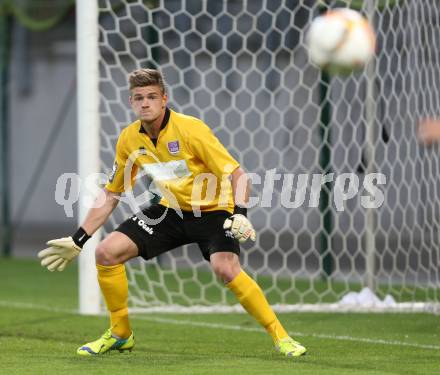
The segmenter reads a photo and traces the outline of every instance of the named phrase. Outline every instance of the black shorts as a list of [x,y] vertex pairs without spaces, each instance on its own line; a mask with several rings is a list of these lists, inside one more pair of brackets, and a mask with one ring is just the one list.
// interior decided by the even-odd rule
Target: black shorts
[[186,244],[197,243],[201,251],[204,258],[209,261],[210,255],[216,252],[231,252],[239,255],[240,251],[239,242],[233,238],[230,231],[223,229],[224,220],[232,215],[226,211],[220,211],[202,212],[200,217],[195,217],[193,212],[182,211],[183,219],[172,209],[168,209],[160,204],[155,204],[144,210],[140,213],[134,215],[125,221],[118,227],[114,230],[125,234],[137,245],[140,256],[147,260],[155,257],[175,248]]

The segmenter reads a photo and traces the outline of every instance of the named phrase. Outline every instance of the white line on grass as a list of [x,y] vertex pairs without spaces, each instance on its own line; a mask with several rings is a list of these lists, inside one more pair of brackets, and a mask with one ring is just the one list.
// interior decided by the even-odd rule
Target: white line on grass
[[[323,334],[308,333],[294,332],[289,332],[289,335],[300,337],[312,337],[326,339],[345,341],[360,342],[373,344],[377,344],[412,347],[426,349],[440,350],[440,346],[436,345],[409,343],[393,340],[373,339],[341,335]],[[254,332],[262,332],[263,330],[259,328],[245,327],[234,325],[223,324],[204,322],[197,322],[193,321],[164,318],[158,318],[134,315],[133,318],[142,320],[151,321],[159,323],[182,325],[220,329]]]
[[[373,344],[410,347],[423,349],[440,350],[440,345],[435,345],[410,343],[394,340],[374,339],[359,337],[355,337],[343,335],[322,334],[295,332],[289,332],[290,335],[300,337],[312,337],[316,338],[343,341],[359,342]],[[217,323],[189,321],[184,319],[180,320],[168,318],[161,318],[137,315],[130,316],[134,319],[149,321],[159,323],[180,325],[218,329],[252,332],[262,332],[262,328],[252,327],[244,327],[237,325],[221,324]],[[0,306],[27,309],[33,309],[51,312],[63,313],[78,314],[78,310],[72,309],[64,309],[30,303],[16,302],[0,300]]]
[[35,304],[31,303],[19,302],[3,300],[0,300],[0,306],[4,307],[8,307],[24,309],[34,309],[44,311],[62,313],[78,314],[78,310],[76,309],[65,309],[49,306]]

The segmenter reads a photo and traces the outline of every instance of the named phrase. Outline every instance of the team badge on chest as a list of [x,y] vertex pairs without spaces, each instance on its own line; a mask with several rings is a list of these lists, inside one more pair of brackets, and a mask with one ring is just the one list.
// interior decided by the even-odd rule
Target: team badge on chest
[[176,141],[172,141],[167,143],[167,147],[170,154],[174,155],[178,154],[180,150],[179,142],[177,139]]

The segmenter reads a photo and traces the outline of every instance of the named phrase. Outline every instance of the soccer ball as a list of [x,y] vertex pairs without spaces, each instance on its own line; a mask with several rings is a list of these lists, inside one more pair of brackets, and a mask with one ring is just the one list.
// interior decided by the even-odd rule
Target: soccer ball
[[314,19],[308,32],[307,39],[310,60],[321,68],[337,73],[339,72],[346,73],[363,68],[374,55],[376,39],[374,31],[368,21],[359,12],[346,8],[338,8],[329,11],[321,16]]

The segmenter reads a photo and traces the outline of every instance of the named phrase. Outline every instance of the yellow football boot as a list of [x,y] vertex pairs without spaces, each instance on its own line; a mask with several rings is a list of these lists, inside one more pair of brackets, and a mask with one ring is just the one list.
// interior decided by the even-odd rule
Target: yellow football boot
[[128,338],[123,339],[112,336],[111,329],[108,329],[100,338],[95,341],[86,344],[77,349],[77,355],[88,356],[103,354],[112,350],[119,350],[120,353],[127,350],[131,352],[135,344],[133,332]]

